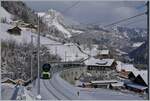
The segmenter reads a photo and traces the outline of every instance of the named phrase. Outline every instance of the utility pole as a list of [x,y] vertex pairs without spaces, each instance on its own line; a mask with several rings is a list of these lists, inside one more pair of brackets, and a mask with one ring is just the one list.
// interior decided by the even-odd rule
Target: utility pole
[[150,77],[149,70],[150,70],[149,67],[149,61],[150,63],[149,58],[150,60],[149,55],[150,57],[149,50],[150,45],[149,42],[150,37],[149,34],[149,0],[147,2],[147,34],[148,38],[147,36],[148,40],[147,38],[148,43],[147,47],[148,45],[148,50],[147,48],[148,52],[148,99],[149,101],[149,96],[150,92],[149,94],[150,88],[149,83],[150,85],[149,81],[150,81],[149,75]]
[[31,82],[33,79],[32,75],[33,65],[33,37],[35,36],[31,35]]
[[55,55],[57,55],[57,45],[55,48]]
[[41,99],[40,90],[40,17],[38,15],[38,34],[37,47],[38,55],[37,53],[37,58],[38,62],[37,60],[38,64],[38,79],[37,92],[37,97],[36,98],[40,100]]
[[65,61],[66,63],[67,54],[66,50],[65,53]]

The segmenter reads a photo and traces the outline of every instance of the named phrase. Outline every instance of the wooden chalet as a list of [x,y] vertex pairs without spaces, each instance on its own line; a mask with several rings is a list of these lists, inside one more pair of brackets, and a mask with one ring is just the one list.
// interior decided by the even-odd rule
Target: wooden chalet
[[17,83],[13,80],[9,78],[4,78],[6,79],[3,79],[1,83],[8,83],[15,84]]
[[103,70],[107,70],[105,71],[110,70],[112,70],[116,68],[116,63],[114,59],[100,59],[102,60],[98,59],[92,58],[90,59],[86,61],[85,60],[85,65],[86,65],[88,70],[101,70],[99,71]]
[[110,55],[110,51],[108,50],[100,50],[97,56],[95,56],[97,57],[95,58],[104,59],[112,57]]
[[29,24],[25,26],[25,27],[33,29],[37,29],[37,27],[36,26],[32,24]]
[[128,78],[130,81],[131,82],[126,82],[125,84],[126,88],[132,90],[136,92],[143,93],[148,91],[148,81],[147,77],[148,79],[147,71],[141,70],[143,71],[131,71],[133,72],[129,73]]
[[8,33],[16,35],[21,35],[21,31],[23,31],[17,26],[13,27],[15,28],[9,29],[7,31]]

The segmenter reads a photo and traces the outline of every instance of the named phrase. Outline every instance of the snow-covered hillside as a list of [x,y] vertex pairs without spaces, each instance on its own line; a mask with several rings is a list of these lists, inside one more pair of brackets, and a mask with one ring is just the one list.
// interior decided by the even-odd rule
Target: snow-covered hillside
[[49,28],[49,32],[50,32],[52,36],[54,33],[54,36],[58,37],[62,36],[61,37],[63,36],[65,38],[69,38],[73,35],[71,34],[79,34],[83,33],[82,31],[73,29],[72,28],[68,28],[69,25],[66,23],[66,21],[61,13],[60,13],[55,10],[52,9],[48,10],[48,12],[40,12],[36,13],[38,14],[38,16],[42,17],[43,22],[47,24]]
[[9,13],[2,7],[0,5],[0,17],[1,21],[4,20],[6,20],[6,22],[11,22],[13,20],[11,20],[13,16]]
[[[87,55],[83,54],[75,45],[70,46],[68,45],[63,45],[64,44],[60,45],[47,45],[45,46],[49,48],[51,53],[54,54],[55,54],[59,55],[62,59],[62,61],[73,61],[77,59],[77,60],[83,58],[87,58]],[[15,40],[19,43],[21,42],[25,42],[30,43],[31,41],[31,35],[34,35],[35,36],[34,40],[35,46],[37,41],[36,39],[37,35],[38,34],[33,33],[29,31],[27,31],[24,29],[22,29],[22,32],[20,36],[11,35],[8,33],[7,32],[8,29],[14,27],[14,26],[6,24],[1,23],[1,39],[4,40]],[[60,43],[41,36],[41,44],[62,44]]]
[[71,37],[71,33],[63,26],[64,22],[63,21],[63,16],[58,12],[52,9],[49,10],[49,11],[45,13],[45,14],[41,12],[37,14],[43,18],[43,22],[44,22],[50,27],[55,27],[58,31],[62,32],[63,36],[66,38],[67,38]]

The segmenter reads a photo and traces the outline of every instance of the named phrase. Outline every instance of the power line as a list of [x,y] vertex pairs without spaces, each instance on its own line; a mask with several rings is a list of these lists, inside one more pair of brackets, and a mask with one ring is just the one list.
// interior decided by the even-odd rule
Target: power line
[[147,21],[143,19],[144,20],[140,20],[132,22],[125,24],[122,25],[125,26],[137,23],[142,22],[146,21],[145,22]]
[[80,3],[80,1],[76,2],[69,7],[67,8],[63,11],[62,10],[63,15],[65,13]]
[[[142,4],[134,7],[134,6],[130,6],[132,7],[136,8],[134,9],[140,9],[144,7],[146,7],[146,3],[144,4]],[[87,23],[86,24],[86,25],[93,24],[98,24],[98,21],[93,22]],[[123,7],[131,7],[129,6],[120,6]],[[80,23],[84,25],[86,23]]]
[[141,13],[134,16],[123,19],[110,24],[103,26],[106,27],[107,27],[118,24],[119,23],[124,22],[131,19],[141,16],[146,14],[148,12],[143,12],[145,13]]

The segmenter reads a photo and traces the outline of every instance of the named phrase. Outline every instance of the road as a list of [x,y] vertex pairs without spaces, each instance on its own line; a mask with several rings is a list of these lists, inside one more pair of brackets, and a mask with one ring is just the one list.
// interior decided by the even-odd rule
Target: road
[[[113,91],[108,89],[96,88],[98,89],[88,88],[82,88],[76,87],[72,85],[60,78],[59,73],[55,73],[52,78],[51,80],[42,80],[41,78],[41,92],[42,100],[113,100],[140,100],[144,99],[138,96],[139,95],[128,94],[122,93],[118,91]],[[36,84],[35,87],[32,92],[33,93],[36,95],[35,92],[37,91],[36,88]],[[77,93],[77,92],[79,91],[79,97]]]

